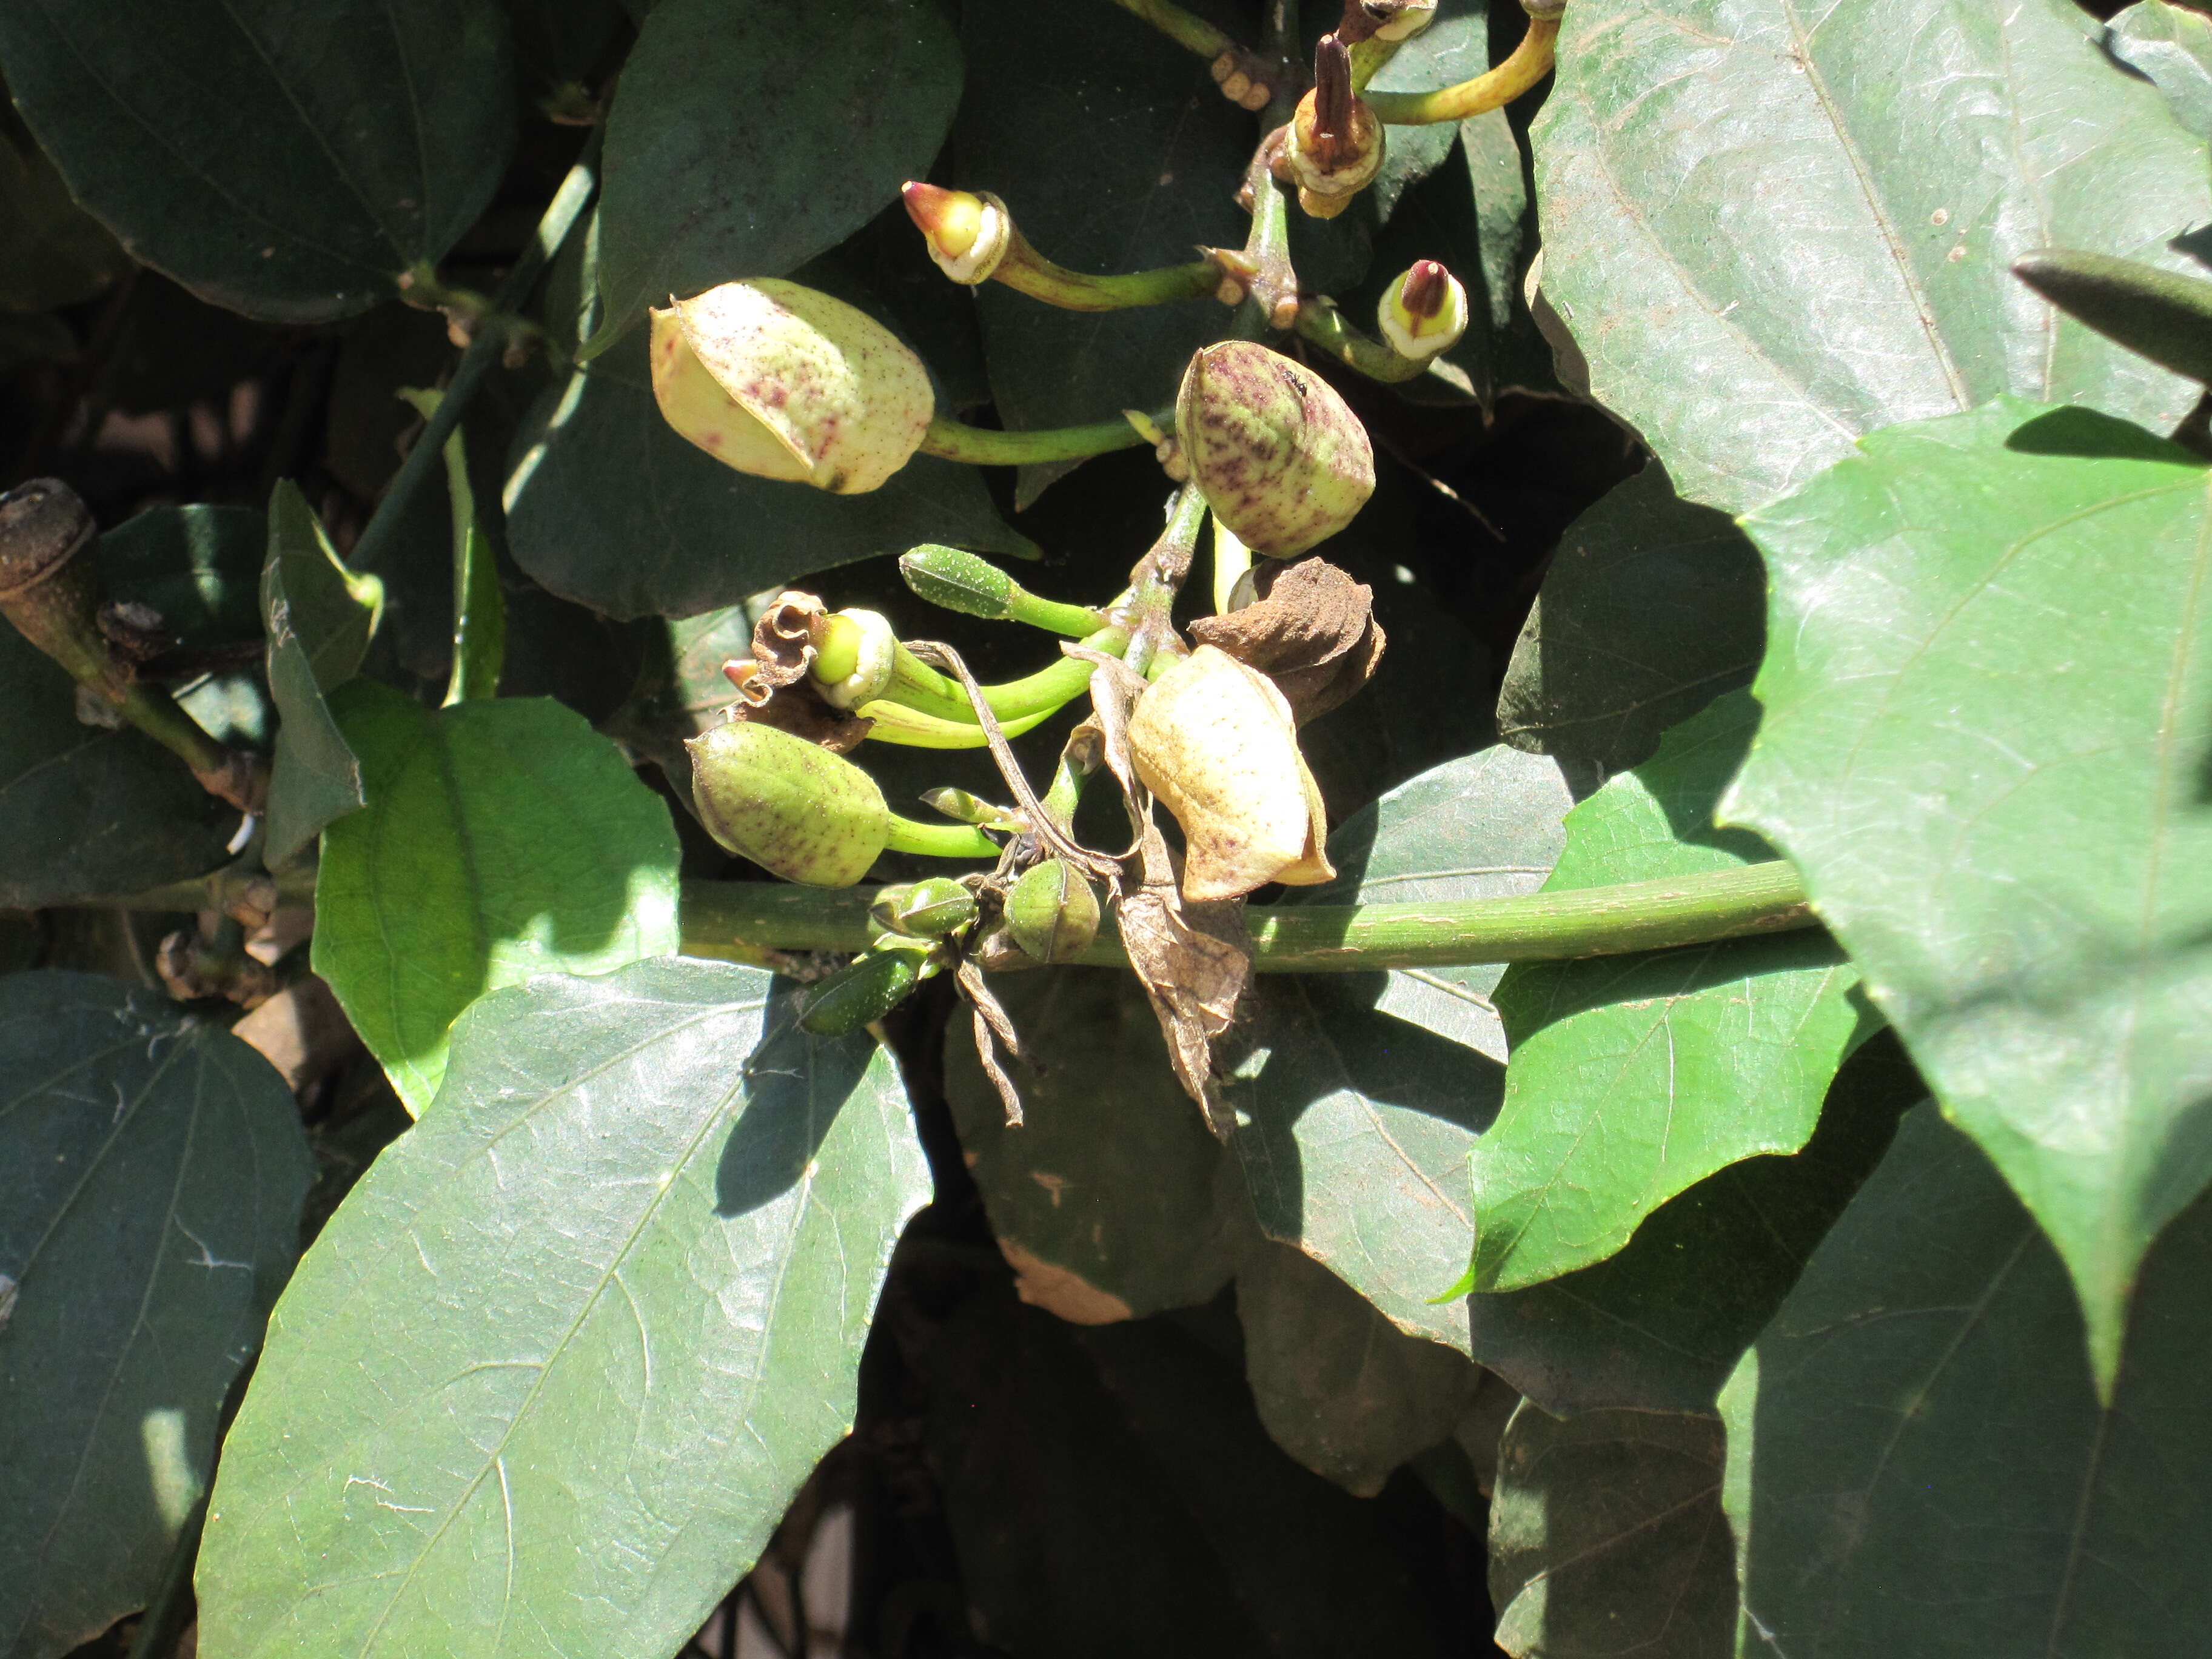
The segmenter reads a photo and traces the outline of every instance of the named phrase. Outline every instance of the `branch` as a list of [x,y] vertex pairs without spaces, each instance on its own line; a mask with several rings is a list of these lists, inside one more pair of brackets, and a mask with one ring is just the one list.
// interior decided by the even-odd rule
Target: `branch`
[[[1700,875],[1449,904],[1283,905],[1248,907],[1246,915],[1261,972],[1340,972],[1613,956],[1817,926],[1801,878],[1788,861],[1777,860]],[[686,881],[682,887],[683,950],[689,956],[747,961],[760,951],[857,951],[873,937],[867,913],[878,889],[818,889],[784,883]],[[191,880],[123,899],[85,901],[72,908],[191,911],[208,904],[207,883]],[[1126,966],[1127,958],[1109,927],[1079,960],[1090,965]],[[285,901],[297,905],[313,896],[313,870],[278,877]]]

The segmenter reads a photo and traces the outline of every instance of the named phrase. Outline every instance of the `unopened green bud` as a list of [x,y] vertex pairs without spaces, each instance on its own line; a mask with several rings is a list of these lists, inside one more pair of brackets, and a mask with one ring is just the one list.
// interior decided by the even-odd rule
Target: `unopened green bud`
[[939,939],[956,933],[974,921],[978,910],[973,893],[958,881],[946,877],[933,877],[912,884],[884,889],[872,905],[869,913],[872,923],[893,933],[916,939]]
[[922,793],[917,799],[933,810],[960,823],[1020,834],[1030,827],[1025,818],[1012,809],[982,799],[967,791],[951,787],[942,787]]
[[1004,910],[1006,930],[1023,951],[1036,961],[1048,963],[1068,962],[1080,957],[1096,938],[1101,919],[1097,894],[1080,872],[1061,860],[1051,859],[1033,866],[1017,880],[1006,898]]
[[1190,361],[1178,397],[1176,425],[1194,477],[1216,517],[1255,553],[1288,558],[1308,550],[1349,525],[1374,490],[1373,450],[1364,427],[1333,387],[1306,367],[1251,341],[1225,341],[1200,349]]
[[914,990],[925,975],[928,953],[927,946],[914,945],[870,952],[815,984],[806,997],[798,1022],[801,1029],[818,1036],[845,1036],[882,1017]]
[[1455,344],[1463,335],[1468,322],[1468,300],[1463,286],[1438,261],[1419,260],[1388,288],[1377,308],[1378,329],[1393,349],[1401,356],[1416,361],[1428,360]]
[[891,817],[878,785],[854,763],[799,737],[755,721],[726,723],[687,743],[693,770],[693,798],[702,823],[720,844],[791,881],[826,887],[850,886],[863,877],[890,842]]
[[833,707],[849,710],[882,696],[891,683],[896,670],[899,642],[889,620],[873,611],[855,608],[818,617],[813,626],[817,655],[811,672],[821,696]]
[[788,281],[764,278],[730,283],[652,313],[651,368],[655,397],[669,425],[692,443],[739,471],[848,494],[874,490],[902,467],[918,447],[934,412],[933,395],[922,362],[882,325],[846,303]]
[[1012,246],[1013,226],[1003,202],[994,196],[951,190],[912,180],[902,186],[902,198],[910,218],[925,236],[931,259],[952,280],[971,286],[984,283],[993,275]]
[[1011,575],[970,552],[947,546],[924,544],[908,551],[898,560],[902,576],[911,591],[930,604],[951,611],[990,620],[1005,619],[1016,584]]

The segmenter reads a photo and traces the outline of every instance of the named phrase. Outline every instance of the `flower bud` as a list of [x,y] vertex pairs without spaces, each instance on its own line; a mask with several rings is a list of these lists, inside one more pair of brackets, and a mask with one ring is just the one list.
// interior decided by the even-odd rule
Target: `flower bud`
[[868,912],[873,924],[893,933],[917,939],[937,939],[957,933],[974,921],[977,913],[976,899],[966,886],[949,877],[932,877],[915,883],[883,890]]
[[1095,890],[1080,872],[1060,859],[1048,859],[1030,867],[1014,884],[1005,900],[1004,918],[1006,931],[1024,953],[1038,962],[1049,963],[1070,962],[1080,957],[1096,938],[1100,921],[1100,907]]
[[1335,391],[1310,369],[1254,342],[1226,341],[1203,349],[1192,357],[1177,397],[1177,428],[1183,456],[1213,513],[1244,544],[1260,554],[1285,558],[1304,551],[1348,526],[1372,492],[1375,481],[1372,449],[1364,427]]
[[1012,245],[1012,217],[1000,198],[945,189],[915,180],[902,186],[902,199],[910,218],[924,235],[932,260],[953,281],[975,286],[988,280]]
[[1003,619],[1008,616],[1016,584],[1008,574],[971,553],[948,546],[926,544],[915,547],[899,558],[900,572],[908,588],[925,601],[943,609],[986,619]]
[[1127,729],[1131,755],[1139,778],[1172,812],[1183,829],[1187,854],[1181,891],[1191,902],[1236,898],[1271,881],[1313,885],[1334,875],[1325,854],[1326,822],[1319,793],[1298,749],[1292,713],[1280,692],[1263,676],[1213,646],[1204,645],[1177,662],[1139,697]]
[[801,1029],[813,1035],[835,1037],[848,1035],[885,1014],[914,990],[924,975],[928,953],[927,947],[916,945],[877,951],[863,956],[817,983],[807,994],[798,1022]]
[[903,466],[917,448],[933,414],[933,396],[921,361],[880,324],[842,301],[786,280],[757,279],[730,283],[652,313],[651,365],[654,392],[665,419],[683,437],[739,471],[847,494],[874,490]]
[[873,611],[855,608],[815,618],[811,630],[817,654],[810,670],[818,692],[834,708],[849,711],[883,696],[893,679],[899,642],[889,620]]
[[1284,160],[1299,190],[1301,205],[1310,216],[1326,218],[1339,215],[1378,174],[1385,153],[1384,127],[1370,106],[1352,93],[1347,48],[1333,35],[1322,37],[1316,53],[1316,83],[1298,104],[1284,150]]
[[1436,356],[1455,343],[1462,337],[1468,321],[1468,299],[1462,285],[1439,262],[1419,259],[1390,285],[1378,305],[1377,328],[1394,350],[1405,358],[1420,361]]
[[885,848],[890,836],[890,814],[877,783],[853,763],[788,732],[750,720],[725,724],[687,743],[693,769],[692,796],[702,822],[720,844],[788,880],[820,886],[847,887],[859,882]]

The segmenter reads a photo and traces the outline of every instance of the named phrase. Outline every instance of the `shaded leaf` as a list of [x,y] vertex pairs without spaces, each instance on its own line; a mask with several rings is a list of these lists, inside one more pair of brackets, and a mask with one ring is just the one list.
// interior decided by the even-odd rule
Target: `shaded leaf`
[[2045,1654],[2059,1659],[2189,1652],[2212,1613],[2212,1584],[2201,1569],[2212,1538],[2212,1425],[2200,1375],[2212,1327],[2202,1287],[2212,1268],[2212,1206],[2200,1200],[2180,1217],[2147,1256],[2111,1402],[2100,1407],[2084,1354],[2081,1312],[2057,1253],[1981,1152],[1927,1105],[1907,1115],[1891,1151],[1721,1396],[1729,1436],[1726,1505],[1737,1537],[1748,1652],[1928,1651],[1933,1615],[1945,1651]]
[[131,252],[211,301],[272,321],[317,323],[361,312],[392,293],[394,278],[417,261],[438,261],[477,218],[502,174],[513,142],[514,110],[508,30],[495,0],[326,0],[306,29],[285,0],[118,0],[96,6],[10,0],[0,6],[0,50],[13,99],[80,199],[116,232]]
[[264,515],[252,507],[197,505],[151,507],[100,537],[99,556],[109,599],[146,604],[160,613],[164,630],[178,637],[179,653],[191,656],[260,640],[263,626],[257,595],[267,538]]
[[896,1072],[866,1036],[823,1042],[796,1031],[791,1001],[759,970],[670,959],[591,981],[551,976],[485,998],[462,1021],[439,1108],[382,1153],[324,1230],[272,1318],[268,1349],[226,1447],[200,1565],[202,1639],[210,1651],[667,1656],[751,1564],[799,1481],[851,1424],[856,1364],[895,1237],[928,1188]]
[[[1757,1154],[1795,1152],[1811,1133],[1837,1066],[1880,1020],[1863,1014],[1856,975],[1832,938],[1811,930],[1609,958],[1511,965],[1494,993],[1512,1042],[1503,1109],[1470,1158],[1478,1231],[1474,1272],[1481,1290],[1518,1289],[1586,1266],[1619,1250],[1656,1206],[1719,1168]],[[1739,690],[1668,733],[1653,760],[1613,781],[1566,815],[1567,842],[1545,892],[1739,868],[1774,856],[1755,836],[1713,827],[1713,808],[1758,731],[1759,707]]]
[[1658,1206],[1620,1252],[1592,1266],[1522,1291],[1471,1295],[1465,1305],[1472,1355],[1549,1412],[1562,1417],[1609,1407],[1706,1413],[1729,1371],[1781,1303],[1813,1249],[1887,1149],[1899,1115],[1926,1094],[1893,1033],[1879,1033],[1846,1062],[1829,1091],[1812,1139],[1793,1156],[1762,1156],[1726,1167]]
[[933,540],[1014,556],[1035,556],[1034,546],[999,519],[977,470],[919,455],[878,491],[844,496],[736,472],[678,437],[661,418],[647,377],[642,333],[545,393],[519,434],[504,495],[508,539],[518,564],[550,590],[616,617],[698,615],[830,567]]
[[1696,714],[1717,696],[1749,683],[1764,651],[1765,587],[1755,548],[1726,514],[1677,497],[1663,467],[1656,461],[1607,495],[1571,525],[1544,575],[1542,587],[1513,650],[1498,700],[1499,738],[1517,748],[1599,763],[1610,774],[1649,759],[1663,731]]
[[2212,215],[2203,146],[2172,120],[2155,89],[2118,71],[2096,48],[2071,0],[2034,0],[1998,9],[1973,0],[1931,0],[1905,31],[1887,9],[1851,7],[1815,15],[1790,0],[1692,0],[1661,15],[1638,0],[1602,0],[1570,10],[1559,46],[1559,76],[1534,132],[1547,260],[1545,292],[1576,332],[1597,397],[1644,432],[1687,498],[1738,512],[1782,494],[1848,453],[1854,437],[1887,425],[1961,411],[2005,391],[2054,403],[2080,398],[2156,426],[2186,413],[2198,391],[2045,307],[2008,275],[2013,258],[2042,246],[2082,247],[2183,268],[2166,239]]
[[[963,41],[972,76],[990,95],[968,100],[957,134],[954,173],[960,187],[1002,196],[1026,239],[1044,256],[1078,270],[1110,274],[1188,262],[1198,245],[1243,246],[1249,222],[1232,201],[1259,134],[1255,118],[1223,99],[1200,61],[1167,45],[1143,22],[1115,7],[975,0],[963,7]],[[1082,314],[1048,307],[997,283],[975,290],[991,383],[1001,422],[1009,428],[1045,428],[1107,420],[1121,409],[1158,410],[1171,402],[1189,355],[1223,333],[1228,313],[1210,300]],[[1073,463],[1024,469],[1017,502],[1024,506]]]
[[1491,1515],[1490,1599],[1498,1610],[1498,1644],[1517,1659],[1608,1659],[1629,1653],[1661,1659],[1722,1659],[1732,1651],[1737,1607],[1735,1573],[1720,1494],[1724,1451],[1721,1425],[1711,1418],[1638,1411],[1604,1410],[1562,1423],[1525,1401],[1510,1420],[1503,1439]]
[[[1488,0],[1443,0],[1431,25],[1401,46],[1368,85],[1372,91],[1419,93],[1454,85],[1482,74],[1490,68]],[[1445,161],[1460,133],[1459,123],[1443,122],[1386,128],[1385,158],[1370,190],[1378,222],[1388,225],[1405,191],[1435,172]]]
[[1864,441],[1863,453],[1745,524],[1767,560],[1772,591],[1769,652],[1755,690],[1766,711],[1759,738],[1721,814],[1765,834],[1803,870],[1814,905],[1846,947],[1948,1111],[1983,1146],[2056,1241],[2083,1297],[2096,1370],[2109,1380],[2138,1260],[2152,1237],[2212,1176],[2205,1031],[2212,1013],[2212,511],[2203,462],[2108,416],[2003,401],[1965,417],[1893,428]]
[[360,763],[329,708],[326,696],[351,678],[359,666],[382,611],[382,585],[377,578],[353,574],[339,561],[318,518],[295,484],[281,479],[272,494],[259,592],[270,691],[280,720],[272,764],[264,858],[273,868],[289,863],[331,823],[360,808],[365,801]]
[[10,626],[0,628],[0,905],[26,908],[132,891],[205,873],[224,861],[226,844],[240,823],[238,811],[199,788],[182,761],[131,726],[112,730],[82,724],[76,717],[76,682]]
[[130,259],[108,230],[76,204],[52,162],[33,146],[27,155],[9,137],[0,137],[0,310],[30,313],[75,304],[99,295],[129,267]]
[[1245,1372],[1260,1418],[1276,1443],[1297,1462],[1358,1496],[1374,1497],[1401,1463],[1449,1437],[1480,1384],[1483,1374],[1455,1348],[1401,1332],[1369,1303],[1326,1267],[1291,1246],[1268,1243],[1249,1251],[1237,1267],[1237,1308],[1244,1338]]
[[341,732],[360,758],[367,807],[326,830],[318,878],[313,963],[414,1113],[428,1106],[446,1068],[448,1025],[478,995],[550,970],[593,975],[678,950],[677,840],[665,805],[577,714],[546,699],[478,700],[432,712],[374,681],[354,680],[331,699]]
[[865,225],[907,179],[924,174],[949,129],[962,86],[960,52],[952,31],[930,0],[769,0],[734,16],[724,0],[666,0],[651,12],[626,60],[607,134],[598,284],[605,314],[596,351],[628,331],[652,306],[736,278],[782,276]]
[[[1504,1088],[1504,1032],[1488,995],[1501,970],[1493,965],[1360,975],[1261,976],[1248,1006],[1248,1046],[1227,1093],[1239,1116],[1236,1144],[1257,1219],[1267,1237],[1297,1245],[1365,1297],[1404,1332],[1465,1347],[1465,1304],[1430,1303],[1462,1276],[1474,1235],[1463,1171],[1474,1139],[1494,1118]],[[1430,770],[1345,823],[1329,840],[1336,881],[1297,890],[1291,902],[1444,902],[1535,890],[1558,855],[1568,795],[1553,763],[1496,746]]]
[[945,1087],[963,1146],[1001,1249],[1016,1268],[1021,1297],[1080,1323],[1106,1322],[1204,1302],[1228,1283],[1249,1234],[1228,1186],[1235,1172],[1171,1072],[1158,1024],[1135,978],[1122,970],[1060,968],[997,976],[991,984],[1028,1048],[1043,1062],[1042,1073],[1012,1067],[1026,1121],[1007,1127],[1000,1099],[980,1066],[963,1018],[955,1018],[946,1038]]
[[2198,12],[2160,0],[2139,0],[2114,15],[2106,27],[2102,40],[2106,49],[2122,63],[2147,76],[2164,96],[2172,117],[2201,141],[2212,141],[2212,23]]
[[0,982],[0,1650],[14,1659],[47,1659],[88,1641],[151,1595],[179,1528],[206,1486],[224,1394],[260,1342],[264,1319],[292,1265],[312,1164],[295,1103],[276,1072],[243,1043],[155,994],[100,975],[51,971],[10,975]]

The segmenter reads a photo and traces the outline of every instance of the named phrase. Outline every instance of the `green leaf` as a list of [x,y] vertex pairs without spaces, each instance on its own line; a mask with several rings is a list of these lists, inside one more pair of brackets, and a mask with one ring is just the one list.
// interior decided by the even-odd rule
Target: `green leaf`
[[2197,12],[2160,0],[2141,0],[2113,15],[2104,31],[2103,45],[2118,60],[2148,77],[2164,96],[2173,117],[2200,140],[2212,141],[2212,23]]
[[379,578],[352,573],[339,561],[319,520],[295,483],[280,479],[272,493],[259,599],[266,638],[269,686],[280,720],[272,764],[264,858],[272,867],[283,867],[331,823],[360,808],[365,801],[360,764],[329,708],[326,696],[354,677],[380,617],[384,590]]
[[[1221,97],[1204,64],[1118,8],[1091,4],[1035,4],[1027,0],[972,0],[963,7],[963,41],[973,80],[989,94],[969,100],[958,131],[953,168],[960,187],[1002,196],[1025,238],[1045,257],[1078,270],[1112,274],[1189,262],[1198,245],[1243,246],[1249,222],[1232,201],[1259,133],[1253,118]],[[1078,314],[1042,305],[997,283],[975,290],[997,412],[1007,428],[1050,428],[1106,419],[1122,408],[1154,410],[1171,402],[1190,354],[1222,334],[1227,313],[1211,300]],[[1016,500],[1024,507],[1074,463],[1024,469]]]
[[1811,1139],[1795,1155],[1757,1157],[1724,1168],[1657,1207],[1620,1252],[1592,1266],[1519,1291],[1473,1294],[1466,1302],[1471,1355],[1550,1413],[1565,1417],[1609,1407],[1708,1413],[1729,1372],[1787,1294],[1809,1254],[1887,1149],[1899,1114],[1926,1094],[1893,1033],[1881,1032],[1861,1048],[1838,1073]]
[[131,253],[212,302],[276,322],[320,323],[362,311],[392,294],[394,279],[414,264],[441,259],[483,210],[503,173],[514,138],[511,45],[496,0],[325,0],[307,29],[286,0],[115,0],[94,7],[41,0],[7,0],[0,5],[0,52],[16,106],[65,176],[73,194],[120,237]]
[[[2081,247],[2185,270],[2166,239],[2212,215],[2203,144],[2175,123],[2154,88],[2119,71],[2098,52],[2071,0],[2033,0],[1996,9],[1974,0],[1929,0],[1902,31],[1888,8],[1847,7],[1817,18],[1782,0],[1695,0],[1660,17],[1638,0],[1601,0],[1570,9],[1562,30],[1559,77],[1534,131],[1548,295],[1577,332],[1597,396],[1644,434],[1686,497],[1736,512],[1784,494],[1848,453],[1853,438],[1887,425],[1961,411],[2006,391],[2055,404],[2083,399],[2150,425],[2169,425],[2190,410],[2197,391],[2035,301],[2008,274],[2013,259],[2039,246]],[[1715,202],[1756,207],[1717,216]]]
[[550,971],[595,975],[678,950],[677,839],[665,805],[577,714],[544,698],[475,701],[431,712],[374,681],[355,680],[331,697],[332,714],[360,762],[368,807],[326,830],[318,879],[313,961],[412,1111],[419,1115],[439,1090],[451,1022],[479,994]]
[[823,569],[932,540],[1021,557],[1036,557],[1034,544],[1000,520],[979,470],[918,455],[878,491],[846,496],[735,472],[678,436],[663,421],[648,385],[642,333],[546,392],[518,436],[504,495],[508,539],[518,564],[551,591],[616,617],[688,616],[717,609]]
[[1737,1610],[1734,1565],[1720,1496],[1724,1449],[1721,1425],[1706,1417],[1625,1410],[1601,1411],[1564,1423],[1523,1401],[1509,1423],[1502,1443],[1491,1515],[1490,1599],[1498,1612],[1497,1644],[1516,1659],[1613,1659],[1629,1653],[1656,1659],[1717,1659],[1730,1650]]
[[2212,1176],[2203,1035],[2212,1005],[2212,507],[2203,461],[2134,427],[2081,409],[2049,411],[2007,399],[1967,416],[1893,428],[1864,441],[1862,453],[1745,523],[1767,560],[1772,590],[1768,655],[1756,686],[1766,720],[1721,816],[1758,830],[1786,852],[1948,1112],[1981,1144],[2057,1243],[2085,1303],[2094,1370],[2110,1383],[2136,1265],[2151,1238]]
[[178,651],[188,658],[259,640],[264,628],[256,595],[268,536],[264,514],[252,507],[197,505],[150,507],[100,538],[99,556],[107,594],[112,600],[146,603],[161,614],[163,628],[178,637]]
[[0,310],[33,313],[82,302],[102,294],[131,264],[127,255],[105,228],[76,204],[52,162],[33,146],[27,155],[9,138],[0,137]]
[[79,722],[75,681],[9,625],[0,629],[0,906],[27,908],[129,892],[205,873],[224,861],[226,844],[240,821],[235,810],[200,789],[180,759],[131,726],[111,730]]
[[[1656,1206],[1717,1170],[1756,1154],[1795,1152],[1808,1139],[1838,1066],[1880,1021],[1863,1016],[1854,973],[1832,938],[1809,931],[1581,962],[1514,964],[1494,994],[1512,1041],[1503,1110],[1472,1152],[1476,1285],[1486,1291],[1519,1289],[1587,1266],[1619,1250]],[[1712,811],[1758,730],[1758,705],[1739,690],[1668,733],[1653,760],[1613,781],[1566,816],[1567,843],[1545,892],[1738,868],[1773,857],[1756,836],[1713,828]]]
[[[1462,1275],[1473,1241],[1473,1212],[1466,1199],[1465,1162],[1474,1139],[1494,1118],[1504,1087],[1504,1032],[1488,996],[1501,970],[1493,966],[1358,975],[1261,976],[1249,1002],[1249,1050],[1238,1062],[1227,1096],[1241,1116],[1235,1142],[1261,1228],[1269,1237],[1297,1245],[1365,1297],[1401,1330],[1465,1348],[1468,1320],[1463,1302],[1431,1303]],[[1558,856],[1569,795],[1553,762],[1496,746],[1426,772],[1341,825],[1328,843],[1340,877],[1325,886],[1297,890],[1297,902],[1445,902],[1535,890]]]
[[0,978],[0,1650],[14,1659],[50,1659],[94,1638],[120,1616],[146,1605],[178,1531],[206,1486],[224,1395],[258,1345],[266,1314],[291,1267],[312,1164],[295,1105],[275,1071],[243,1043],[167,1000],[100,975],[48,971]]
[[929,1190],[897,1073],[865,1036],[824,1042],[795,1030],[792,999],[757,969],[664,959],[592,981],[551,976],[485,998],[462,1020],[439,1108],[380,1156],[310,1249],[271,1321],[268,1347],[225,1449],[198,1572],[203,1640],[211,1653],[424,1654],[665,1659],[750,1565],[807,1471],[850,1428],[861,1346],[896,1233]]
[[1764,651],[1765,585],[1756,550],[1726,514],[1680,499],[1656,461],[1601,499],[1567,528],[1507,666],[1498,710],[1500,738],[1517,748],[1598,763],[1611,774],[1650,758],[1662,732],[1694,714],[1716,696],[1749,683]]
[[[1371,91],[1423,92],[1454,85],[1485,73],[1491,66],[1487,0],[1443,0],[1431,25],[1400,46],[1370,83]],[[1369,190],[1378,221],[1388,225],[1404,192],[1442,167],[1460,133],[1460,123],[1442,123],[1387,127],[1384,162]]]
[[1229,1282],[1249,1235],[1233,1196],[1233,1172],[1197,1109],[1174,1080],[1155,1016],[1132,975],[1118,969],[1056,969],[1001,976],[992,986],[1042,1071],[1009,1067],[1024,1103],[1024,1123],[1007,1127],[1000,1099],[980,1066],[966,1017],[954,1018],[946,1038],[945,1089],[962,1145],[1001,1250],[1016,1269],[1021,1298],[1081,1323],[1101,1323],[1205,1302]]
[[1721,1397],[1729,1445],[1725,1502],[1737,1539],[1748,1653],[2035,1653],[2061,1659],[2189,1653],[2197,1646],[2212,1605],[2203,1565],[2212,1545],[2212,1423],[2201,1376],[2212,1324],[2203,1288],[2212,1272],[2212,1203],[2197,1202],[2148,1255],[2110,1402],[2101,1405],[2082,1354],[2083,1325],[2064,1270],[2046,1239],[1974,1146],[1925,1105],[1906,1117],[1893,1148]]
[[1237,1271],[1237,1307],[1243,1334],[1246,1376],[1261,1420],[1278,1445],[1303,1465],[1363,1498],[1379,1494],[1390,1474],[1407,1460],[1449,1437],[1480,1384],[1482,1373],[1455,1349],[1399,1331],[1376,1309],[1327,1268],[1291,1246],[1267,1243],[1249,1252]]
[[734,688],[721,671],[723,662],[750,657],[753,623],[745,607],[738,605],[679,620],[653,619],[639,625],[643,657],[628,696],[599,727],[660,767],[682,799],[690,797],[690,762],[684,744],[710,728],[733,700]]
[[902,181],[925,174],[948,130],[962,88],[960,52],[952,31],[930,0],[780,0],[733,16],[725,0],[665,0],[651,12],[627,58],[607,132],[598,285],[606,319],[586,357],[627,333],[651,306],[739,277],[781,276],[844,240],[896,196]]

